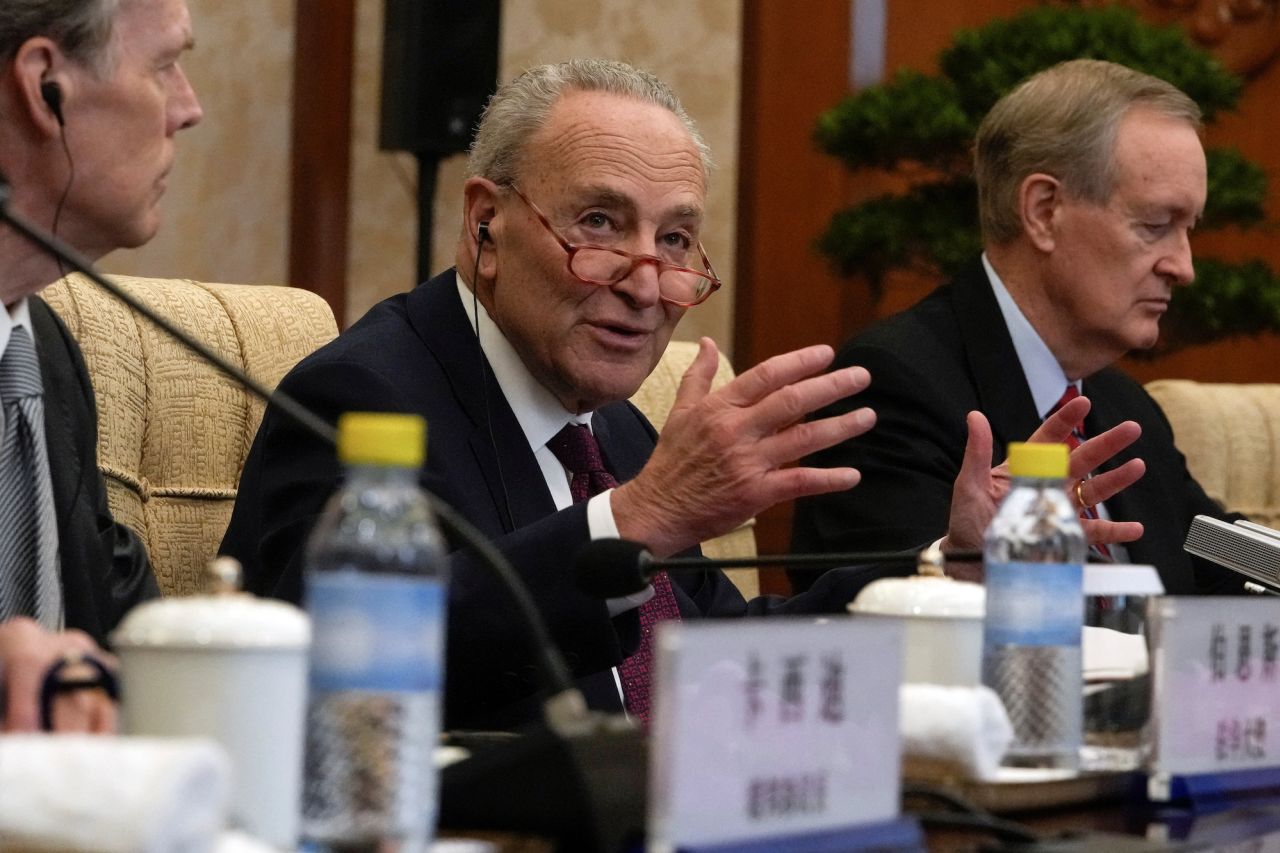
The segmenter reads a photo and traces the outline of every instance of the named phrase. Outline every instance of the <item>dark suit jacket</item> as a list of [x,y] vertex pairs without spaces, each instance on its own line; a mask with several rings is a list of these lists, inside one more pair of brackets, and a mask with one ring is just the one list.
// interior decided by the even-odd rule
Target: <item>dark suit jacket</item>
[[[1041,423],[996,299],[981,265],[975,263],[948,285],[944,285],[910,309],[873,326],[841,349],[836,365],[863,365],[873,377],[869,390],[832,408],[834,412],[868,404],[877,411],[878,423],[870,433],[814,456],[814,465],[855,465],[864,475],[860,484],[850,491],[799,501],[794,524],[793,550],[808,551],[897,548],[936,538],[946,530],[952,486],[962,461],[966,437],[965,418],[968,411],[981,410],[990,421],[994,438],[993,465],[1005,459],[1009,442],[1025,440]],[[1086,434],[1094,435],[1128,418],[1141,424],[1143,436],[1107,467],[1141,456],[1148,466],[1144,478],[1106,503],[1112,518],[1143,522],[1145,536],[1127,546],[1132,562],[1155,564],[1169,594],[1240,590],[1227,571],[1186,554],[1181,548],[1192,517],[1198,513],[1230,518],[1191,477],[1163,413],[1141,386],[1116,369],[1108,368],[1084,379],[1083,392],[1094,404],[1085,423]]]
[[[636,647],[639,619],[634,611],[610,619],[604,602],[577,590],[570,570],[574,554],[589,538],[585,503],[557,511],[537,462],[514,415],[485,363],[493,439],[487,435],[481,357],[450,272],[379,304],[349,330],[299,364],[282,382],[280,387],[327,419],[352,410],[409,412],[424,415],[428,424],[428,453],[421,479],[424,486],[456,509],[499,546],[522,577],[592,706],[617,709],[619,703],[611,669]],[[242,560],[249,590],[295,601],[301,599],[305,538],[342,477],[332,449],[269,409],[246,462],[231,523],[220,550]],[[446,724],[451,727],[506,727],[534,717],[538,684],[521,618],[498,583],[464,551],[451,555],[447,649]],[[821,594],[793,603],[757,600],[748,605],[721,572],[674,575],[677,602],[684,618],[736,615],[782,609],[835,609],[842,605],[838,581]],[[624,401],[596,410],[592,426],[611,470],[620,482],[633,477],[645,463],[656,439],[652,427],[634,407]]]
[[29,303],[44,388],[45,432],[58,528],[66,627],[84,630],[101,644],[131,606],[159,594],[144,547],[132,530],[113,521],[107,504],[105,487],[97,465],[97,420],[93,390],[80,350],[63,323],[43,301],[33,297]]

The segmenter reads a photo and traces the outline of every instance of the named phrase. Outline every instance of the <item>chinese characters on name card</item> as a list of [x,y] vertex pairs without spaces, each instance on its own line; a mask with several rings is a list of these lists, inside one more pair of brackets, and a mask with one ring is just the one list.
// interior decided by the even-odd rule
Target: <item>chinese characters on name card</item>
[[897,721],[902,639],[901,625],[892,620],[807,620],[767,619],[715,624],[664,624],[659,635],[659,695],[651,746],[652,754],[650,835],[657,849],[825,831],[892,820],[899,814],[900,746]]
[[1280,606],[1271,598],[1167,598],[1155,603],[1156,668],[1154,772],[1165,774],[1194,774],[1280,766],[1280,749],[1273,734],[1280,723]]

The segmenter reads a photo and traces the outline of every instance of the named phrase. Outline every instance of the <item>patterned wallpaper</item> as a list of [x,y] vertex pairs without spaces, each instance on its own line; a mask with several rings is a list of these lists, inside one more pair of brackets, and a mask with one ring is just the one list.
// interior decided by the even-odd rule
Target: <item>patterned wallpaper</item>
[[[287,264],[290,109],[294,3],[283,0],[190,0],[198,48],[184,63],[206,110],[203,124],[179,135],[177,163],[164,204],[165,218],[160,235],[144,249],[111,254],[103,264],[111,272],[251,283],[283,283]],[[688,340],[707,333],[729,352],[731,346],[741,24],[741,0],[594,0],[505,0],[503,7],[501,74],[505,80],[529,65],[578,56],[601,56],[625,60],[654,72],[675,87],[712,148],[717,167],[712,179],[706,246],[727,286],[684,319],[677,336]],[[380,152],[377,147],[383,2],[356,0],[357,19],[348,278],[348,319],[353,320],[382,298],[411,286],[415,276],[417,162],[409,155]],[[432,263],[436,270],[451,266],[458,234],[462,157],[442,162],[438,179]]]

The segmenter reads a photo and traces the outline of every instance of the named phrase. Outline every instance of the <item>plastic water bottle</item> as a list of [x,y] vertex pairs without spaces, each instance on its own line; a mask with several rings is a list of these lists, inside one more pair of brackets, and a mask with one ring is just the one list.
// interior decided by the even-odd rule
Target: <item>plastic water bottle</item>
[[446,570],[442,541],[429,505],[416,480],[425,452],[425,423],[413,415],[351,413],[340,419],[338,453],[346,469],[346,483],[331,499],[308,544],[305,604],[313,625],[303,793],[303,834],[312,850],[418,851],[428,847],[434,834],[437,796],[433,753],[439,732],[446,604]]
[[1068,447],[1060,444],[1011,444],[1008,460],[1013,483],[985,535],[987,607],[984,631],[983,681],[1003,699],[1014,729],[1014,741],[1003,762],[1010,767],[1077,768],[1082,734],[1082,672],[1081,647],[1084,607],[1082,583],[1087,544],[1074,503],[1063,490],[1068,468]]

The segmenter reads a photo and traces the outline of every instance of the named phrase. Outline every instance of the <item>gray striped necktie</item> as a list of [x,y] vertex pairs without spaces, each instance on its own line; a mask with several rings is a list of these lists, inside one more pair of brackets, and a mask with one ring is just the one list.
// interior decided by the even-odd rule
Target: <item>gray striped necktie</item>
[[0,435],[0,620],[18,615],[31,616],[52,631],[62,628],[62,595],[59,577],[57,531],[44,429],[42,387],[38,361],[30,335],[25,328],[14,326],[0,362],[0,414],[4,420]]

